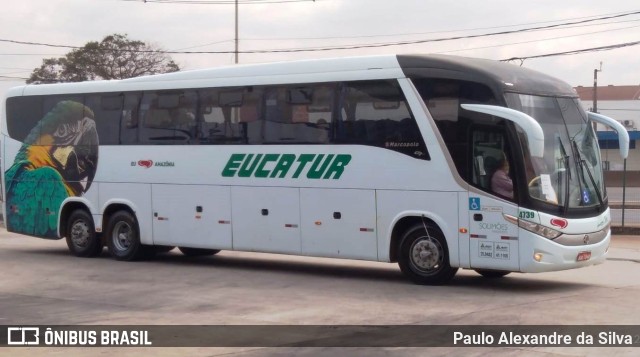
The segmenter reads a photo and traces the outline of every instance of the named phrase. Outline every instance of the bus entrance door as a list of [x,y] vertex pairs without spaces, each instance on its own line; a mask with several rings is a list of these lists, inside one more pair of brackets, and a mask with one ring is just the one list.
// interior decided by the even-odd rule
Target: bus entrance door
[[519,271],[518,251],[518,227],[505,219],[504,214],[511,215],[517,217],[518,206],[507,204],[501,200],[476,194],[472,192],[469,195],[469,224],[470,264],[472,268]]

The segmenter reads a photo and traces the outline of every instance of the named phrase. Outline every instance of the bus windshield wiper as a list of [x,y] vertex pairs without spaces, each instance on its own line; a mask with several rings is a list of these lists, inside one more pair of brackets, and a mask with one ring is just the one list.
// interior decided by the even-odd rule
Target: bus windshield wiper
[[[585,163],[581,155],[578,147],[574,139],[570,139],[573,146],[574,152],[575,150],[576,160],[580,167],[581,172],[586,171],[591,182],[593,186],[600,205],[604,204],[600,190],[594,179],[590,170],[587,166],[585,171]],[[582,201],[584,202],[584,197],[582,197]],[[580,195],[583,195],[582,191]],[[584,177],[584,174],[581,176]]]
[[[566,172],[565,176],[564,201],[563,212],[566,213],[568,209],[570,192],[569,187],[571,175],[571,170],[569,166],[569,157],[564,146],[560,137],[557,138],[559,142],[563,157],[562,157],[565,168],[565,172]],[[559,181],[558,184],[559,187]]]

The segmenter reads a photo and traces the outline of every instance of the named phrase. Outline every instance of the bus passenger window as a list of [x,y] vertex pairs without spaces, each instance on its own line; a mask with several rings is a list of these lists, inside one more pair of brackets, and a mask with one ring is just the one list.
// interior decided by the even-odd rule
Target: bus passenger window
[[265,90],[265,106],[264,137],[266,143],[307,144],[325,144],[329,142],[335,91],[335,84],[316,84],[318,85],[272,87]]
[[237,87],[220,89],[212,88],[199,90],[200,106],[198,132],[198,143],[203,144],[256,144],[261,143],[260,103],[262,90],[254,87]]
[[336,139],[338,143],[367,145],[383,148],[401,153],[417,159],[429,160],[430,157],[418,126],[411,112],[397,81],[385,80],[383,81],[361,81],[345,83],[341,99],[343,116],[341,122],[337,126]]
[[192,91],[180,91],[176,92],[149,92],[145,93],[140,108],[140,114],[143,120],[144,125],[141,129],[141,138],[143,143],[152,144],[178,144],[180,145],[189,144],[196,135],[196,122],[195,117],[197,98],[196,92]]
[[140,99],[141,95],[138,93],[124,93],[123,106],[120,119],[120,129],[119,144],[127,145],[136,144],[138,143],[138,118]]
[[97,131],[100,145],[117,145],[119,141],[119,128],[124,96],[116,93],[117,94],[109,94],[87,95],[85,98],[85,106],[94,112]]

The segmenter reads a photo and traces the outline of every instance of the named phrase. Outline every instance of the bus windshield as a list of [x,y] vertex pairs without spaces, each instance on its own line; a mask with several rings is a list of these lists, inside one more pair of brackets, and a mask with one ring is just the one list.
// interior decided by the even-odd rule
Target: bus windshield
[[[534,199],[560,206],[566,209],[602,205],[605,197],[599,149],[591,123],[576,98],[538,96],[514,93],[507,93],[506,97],[510,106],[531,116],[539,122],[545,134],[544,153],[543,158],[533,158],[525,152],[524,158],[529,196]],[[521,129],[519,135],[521,141],[527,140]]]

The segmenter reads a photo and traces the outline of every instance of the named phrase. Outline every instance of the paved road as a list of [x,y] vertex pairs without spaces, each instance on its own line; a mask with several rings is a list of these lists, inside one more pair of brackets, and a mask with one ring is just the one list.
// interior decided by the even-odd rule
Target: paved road
[[[10,234],[0,229],[0,324],[375,324],[424,324],[581,324],[637,324],[640,319],[640,237],[616,237],[607,263],[578,270],[540,274],[514,274],[498,280],[487,280],[470,271],[460,271],[450,285],[438,287],[415,286],[406,281],[395,264],[337,260],[235,252],[223,252],[210,258],[187,258],[173,251],[152,261],[132,263],[116,262],[106,255],[92,259],[70,257],[63,241],[47,241]],[[0,355],[14,356],[53,355],[65,356],[104,355],[212,356],[217,355],[258,356],[299,354],[312,356],[360,355],[364,356],[467,355],[473,356],[526,354],[533,356],[588,355],[595,356],[614,353],[625,356],[637,355],[638,350],[633,348],[600,349],[596,348],[546,348],[525,347],[501,349],[490,348],[384,349],[365,348],[342,350],[327,348],[169,348],[92,349],[16,348],[0,350]]]

